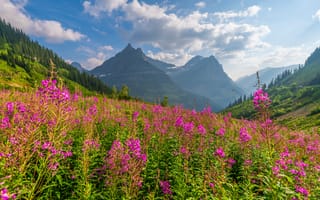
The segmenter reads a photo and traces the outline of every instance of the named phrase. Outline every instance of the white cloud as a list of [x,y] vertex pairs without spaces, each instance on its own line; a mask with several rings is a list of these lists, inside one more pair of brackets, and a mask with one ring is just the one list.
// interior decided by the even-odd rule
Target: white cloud
[[0,9],[1,17],[14,26],[20,29],[26,33],[31,35],[45,38],[47,42],[58,43],[66,41],[76,41],[80,40],[86,36],[78,32],[71,29],[67,29],[63,27],[60,22],[51,20],[45,20],[33,19],[24,12],[23,6],[25,6],[27,2],[26,0],[17,0],[14,3],[9,0],[0,0],[0,5],[1,3]]
[[84,53],[84,57],[85,55],[87,58],[87,59],[83,61],[79,61],[84,68],[88,70],[90,70],[100,65],[105,61],[106,61],[108,57],[110,57],[114,50],[114,48],[110,45],[103,45],[105,46],[100,46],[94,49],[90,47],[82,46],[81,46],[76,50],[80,53]]
[[248,7],[247,10],[236,12],[235,11],[219,12],[214,13],[214,15],[222,20],[227,20],[232,18],[245,17],[252,17],[257,15],[261,9],[259,6],[255,5],[254,6]]
[[114,10],[119,8],[128,2],[126,1],[128,0],[96,0],[95,3],[91,3],[91,1],[84,1],[83,3],[84,11],[95,17],[98,17],[101,13],[106,12],[110,13]]
[[206,3],[202,1],[199,2],[194,5],[199,8],[202,8],[206,6]]
[[320,9],[312,16],[314,20],[315,19],[316,19],[320,21]]
[[111,51],[115,49],[110,45],[104,45],[106,46],[101,46],[99,49],[107,51]]
[[83,64],[83,67],[84,65],[86,69],[90,70],[100,65],[107,59],[107,55],[106,54],[102,52],[98,52],[94,57],[91,57],[86,60]]
[[[194,55],[206,53],[204,54],[208,55],[212,54],[224,60],[227,57],[234,58],[249,51],[257,51],[270,47],[270,44],[263,41],[263,37],[271,32],[269,27],[264,25],[255,25],[241,22],[244,20],[233,20],[237,18],[253,17],[257,15],[261,9],[259,6],[252,6],[242,11],[237,12],[231,11],[215,13],[211,13],[196,11],[188,14],[180,15],[170,10],[166,7],[155,4],[149,4],[135,0],[119,5],[118,10],[124,13],[120,21],[118,21],[119,25],[124,22],[131,23],[130,29],[121,28],[126,32],[125,36],[128,41],[131,41],[140,46],[146,44],[158,48],[158,53],[148,52],[148,56],[179,65],[183,64]],[[100,16],[103,11],[99,11]],[[96,4],[90,4],[92,7]]]
[[173,53],[167,53],[163,52],[153,53],[152,51],[148,51],[147,54],[147,56],[152,58],[155,59],[167,62],[168,63],[174,63],[178,66],[182,66],[183,65],[193,57],[192,55],[184,53],[177,53],[171,52]]
[[219,59],[225,67],[225,71],[235,80],[240,77],[246,75],[254,73],[259,70],[268,67],[277,67],[286,66],[294,64],[303,64],[308,56],[309,56],[314,49],[310,48],[306,49],[305,46],[288,47],[276,46],[270,46],[270,47],[263,49],[252,51],[244,51],[238,54],[236,54],[227,58],[222,57]]

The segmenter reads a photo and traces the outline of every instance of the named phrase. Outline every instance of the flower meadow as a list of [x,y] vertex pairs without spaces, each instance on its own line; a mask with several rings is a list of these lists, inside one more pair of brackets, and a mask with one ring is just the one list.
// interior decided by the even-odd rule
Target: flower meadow
[[224,115],[214,113],[207,107],[201,111],[187,110],[179,106],[166,107],[133,101],[122,101],[110,99],[106,97],[85,97],[77,93],[71,94],[67,89],[59,87],[55,80],[44,80],[37,91],[27,93],[4,90],[0,91],[0,200],[13,199],[293,199],[320,199],[320,136],[316,130],[309,132],[293,131],[275,124],[269,119],[268,108],[271,102],[267,94],[260,89],[254,94],[253,105],[257,112],[257,119],[253,121],[233,119],[231,113]]

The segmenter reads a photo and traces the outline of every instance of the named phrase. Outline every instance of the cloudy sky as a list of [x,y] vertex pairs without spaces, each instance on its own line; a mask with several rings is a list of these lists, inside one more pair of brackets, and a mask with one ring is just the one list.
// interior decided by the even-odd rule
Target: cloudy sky
[[234,79],[266,67],[275,67],[303,63],[313,50],[320,45],[320,0],[314,0],[165,0],[161,1],[157,0],[0,0],[0,17],[21,29],[39,43],[53,50],[67,61],[77,61],[89,70],[97,66],[123,49],[129,42],[135,47],[141,47],[148,56],[178,65],[182,65],[195,55],[209,56],[214,55],[223,65],[226,72]]

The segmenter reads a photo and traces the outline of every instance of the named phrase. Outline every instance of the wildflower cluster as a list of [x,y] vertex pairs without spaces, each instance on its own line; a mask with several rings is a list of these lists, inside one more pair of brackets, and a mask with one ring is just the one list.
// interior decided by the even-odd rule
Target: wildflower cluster
[[[119,177],[120,181],[123,180],[122,184],[130,183],[133,188],[137,189],[142,187],[142,178],[140,175],[145,165],[147,160],[147,156],[141,152],[140,140],[131,138],[126,141],[124,146],[119,140],[115,140],[112,145],[110,149],[106,158],[106,163],[108,168],[110,169],[111,173],[108,178],[108,184],[116,184],[118,181],[112,182],[109,181],[116,176]],[[126,179],[129,178],[129,180]]]
[[168,181],[160,181],[160,186],[163,193],[163,194],[168,195],[172,195],[172,192],[170,188],[170,182]]
[[41,82],[42,86],[38,88],[38,94],[43,97],[46,101],[50,100],[52,101],[56,101],[59,103],[67,101],[70,99],[70,94],[68,90],[66,89],[62,89],[58,88],[57,84],[57,80],[53,79],[47,79],[49,80],[44,80]]
[[256,90],[254,94],[253,101],[253,102],[255,109],[260,110],[265,109],[269,107],[271,103],[271,101],[268,95],[268,93],[264,92],[261,88],[257,90]]

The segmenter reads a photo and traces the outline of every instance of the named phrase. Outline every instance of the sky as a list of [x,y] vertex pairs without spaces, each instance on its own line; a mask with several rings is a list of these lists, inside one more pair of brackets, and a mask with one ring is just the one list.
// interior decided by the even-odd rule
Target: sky
[[141,47],[147,56],[180,66],[196,55],[207,56],[214,55],[223,66],[226,73],[234,80],[242,76],[253,73],[262,68],[286,66],[293,64],[303,64],[307,58],[320,44],[320,0],[314,0],[161,0],[22,0],[0,0],[0,17],[23,31],[33,39],[42,45],[52,50],[68,62],[76,61],[89,70],[100,65],[120,51],[130,43],[136,48]]

